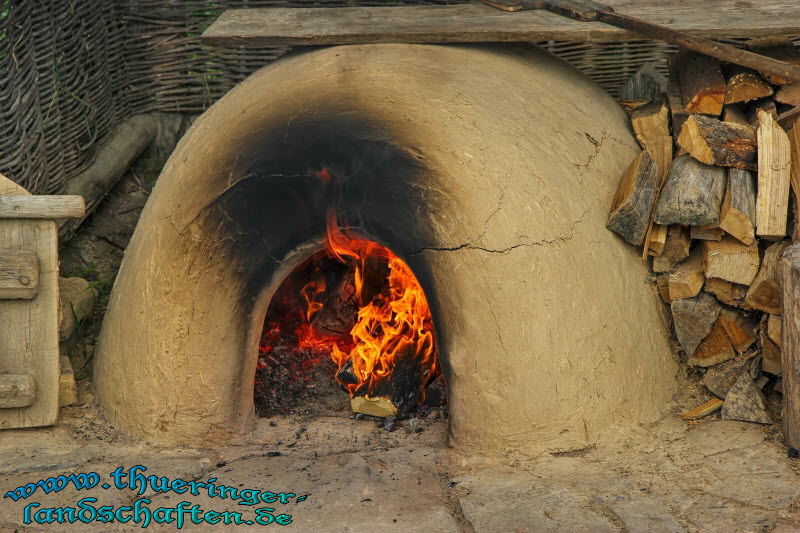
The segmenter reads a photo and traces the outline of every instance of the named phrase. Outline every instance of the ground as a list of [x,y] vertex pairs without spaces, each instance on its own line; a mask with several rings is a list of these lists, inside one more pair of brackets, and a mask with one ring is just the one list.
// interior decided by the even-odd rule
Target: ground
[[[185,500],[209,510],[241,512],[246,520],[255,517],[254,508],[267,507],[292,516],[292,522],[280,530],[310,532],[417,532],[662,531],[673,532],[800,531],[800,475],[797,460],[788,458],[777,427],[719,420],[717,415],[694,424],[682,421],[674,415],[707,400],[707,392],[698,386],[686,388],[662,421],[642,428],[624,442],[568,453],[499,461],[465,456],[446,446],[447,418],[436,414],[402,424],[390,433],[370,420],[354,420],[344,413],[323,417],[320,413],[263,419],[244,443],[211,449],[163,449],[128,438],[103,419],[91,394],[91,355],[109,291],[127,243],[169,147],[153,151],[128,173],[85,227],[61,246],[62,274],[88,277],[100,294],[99,304],[70,353],[79,381],[80,403],[64,409],[55,427],[0,432],[0,492],[59,475],[98,472],[102,485],[116,468],[143,465],[150,474],[233,487],[295,494],[291,502],[250,506],[202,493],[196,496],[99,488],[79,491],[70,486],[59,492],[38,493],[21,500],[0,499],[0,531],[138,531],[141,524],[23,524],[25,506],[37,501],[41,509],[76,505],[81,498],[96,497],[101,505],[124,506],[145,497],[149,508],[172,507]],[[223,531],[231,529],[221,524],[185,525],[187,531]],[[161,527],[174,531],[175,523]]]
[[[549,455],[517,462],[499,462],[464,456],[446,446],[446,419],[434,415],[388,432],[371,421],[345,417],[296,416],[261,419],[255,431],[242,444],[211,449],[167,449],[148,446],[121,435],[103,421],[87,390],[82,392],[83,405],[66,408],[57,427],[7,431],[0,434],[0,486],[4,492],[52,476],[97,472],[105,483],[117,467],[146,466],[146,474],[201,481],[238,488],[296,494],[288,504],[246,506],[202,492],[197,496],[112,489],[75,490],[72,486],[49,494],[40,492],[16,502],[7,497],[0,508],[0,531],[137,531],[139,525],[22,525],[25,506],[37,501],[39,509],[73,506],[83,497],[98,497],[97,505],[129,506],[137,498],[148,498],[148,508],[173,507],[184,499],[207,510],[241,512],[245,520],[254,518],[256,508],[270,507],[292,516],[292,522],[281,530],[311,532],[453,532],[626,531],[701,532],[766,531],[800,531],[800,514],[796,508],[800,491],[800,474],[783,446],[758,425],[720,420],[691,425],[672,417],[642,429],[627,442],[565,454]],[[187,531],[226,531],[221,525],[184,526]],[[175,530],[175,524],[160,527]]]

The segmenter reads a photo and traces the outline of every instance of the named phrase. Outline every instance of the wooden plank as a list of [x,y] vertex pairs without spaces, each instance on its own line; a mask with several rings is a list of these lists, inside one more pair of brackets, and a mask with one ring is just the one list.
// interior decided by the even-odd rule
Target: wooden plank
[[[204,44],[215,46],[268,46],[388,43],[524,42],[550,40],[607,42],[643,39],[641,35],[598,22],[580,22],[543,11],[506,13],[478,3],[461,5],[439,6],[354,7],[330,8],[264,8],[227,10],[202,34],[201,39]],[[679,8],[670,2],[620,0],[609,2],[618,13],[636,17],[693,35],[715,38],[754,37],[800,34],[800,4],[787,0],[766,3],[750,2],[743,4],[734,0],[718,0],[682,2]]]
[[0,250],[0,300],[9,299],[32,299],[37,295],[39,284],[39,265],[37,256],[34,252],[26,250]]
[[800,449],[800,244],[793,244],[785,252],[781,261],[781,270],[783,282],[782,292],[783,296],[782,321],[782,343],[783,350],[782,365],[784,406],[783,411],[783,434],[785,442],[791,448]]
[[[33,251],[38,258],[40,271],[38,296],[31,300],[0,300],[0,374],[31,374],[35,380],[36,400],[31,406],[5,409],[0,409],[0,428],[32,427],[50,425],[56,422],[58,411],[59,375],[58,316],[59,309],[58,290],[57,232],[54,220],[0,219],[0,248]],[[0,174],[0,196],[25,196],[29,193]]]
[[32,375],[26,374],[0,374],[0,409],[17,408],[28,407],[34,403],[36,391],[35,381]]
[[0,196],[0,218],[33,219],[58,219],[79,218],[83,216],[85,212],[84,200],[81,196],[67,195],[55,195],[51,196],[30,196],[26,197],[10,196]]

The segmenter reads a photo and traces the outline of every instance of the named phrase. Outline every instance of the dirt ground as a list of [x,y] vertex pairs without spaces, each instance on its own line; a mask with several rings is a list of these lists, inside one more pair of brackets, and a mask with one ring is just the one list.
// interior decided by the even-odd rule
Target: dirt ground
[[[69,354],[79,381],[79,404],[64,409],[55,427],[0,432],[0,486],[5,497],[0,502],[0,531],[133,531],[142,529],[142,523],[42,524],[25,522],[25,512],[43,519],[55,514],[34,513],[48,508],[75,507],[82,498],[97,498],[94,507],[146,505],[151,510],[176,507],[184,500],[205,510],[240,512],[242,521],[253,520],[260,513],[291,515],[289,525],[267,524],[292,532],[476,532],[603,531],[712,532],[761,531],[800,532],[800,471],[780,441],[780,427],[719,420],[717,414],[696,424],[679,420],[675,415],[709,398],[690,374],[687,387],[661,422],[638,429],[631,439],[612,445],[515,461],[495,461],[462,455],[446,445],[447,419],[443,411],[433,410],[428,417],[406,421],[390,433],[371,420],[355,420],[347,412],[326,416],[317,411],[259,420],[256,430],[239,444],[211,449],[169,449],[153,447],[126,437],[102,418],[91,393],[91,357],[107,299],[125,249],[160,168],[176,139],[150,150],[121,181],[82,230],[61,244],[62,275],[89,278],[100,298]],[[121,466],[127,472],[136,465],[147,467],[143,474],[205,484],[196,495],[167,491],[113,486],[111,473]],[[39,489],[16,502],[7,492],[54,476],[97,472],[101,484],[91,490],[78,490],[68,483],[61,491]],[[225,531],[235,527],[222,522],[183,525],[187,531]],[[238,499],[228,490],[226,499],[207,486],[236,488]],[[177,523],[153,524],[146,529],[177,529]],[[162,511],[160,518],[177,520],[178,513]],[[263,500],[245,504],[256,490]],[[780,409],[774,392],[771,410]]]

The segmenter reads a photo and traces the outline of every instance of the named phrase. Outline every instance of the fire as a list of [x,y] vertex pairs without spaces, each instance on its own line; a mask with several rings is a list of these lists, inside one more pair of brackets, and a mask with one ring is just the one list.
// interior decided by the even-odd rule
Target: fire
[[[336,382],[352,396],[389,398],[403,417],[424,398],[426,387],[441,376],[431,313],[424,292],[408,265],[389,249],[356,233],[337,217],[335,208],[331,207],[328,215],[325,248],[294,270],[277,289],[270,303],[260,344],[255,387],[256,408],[262,416],[285,412],[295,400],[305,401],[316,394],[324,394],[328,374],[334,371]],[[325,187],[331,187],[333,198],[342,178],[323,169],[316,174]],[[436,386],[434,397],[441,396],[443,390]]]
[[[380,390],[380,385],[388,381],[398,360],[413,361],[418,364],[426,381],[437,377],[439,372],[431,313],[424,293],[412,271],[402,260],[389,249],[371,241],[341,230],[334,214],[328,216],[326,248],[329,257],[354,264],[354,278],[355,296],[360,305],[355,324],[349,332],[349,339],[334,341],[330,354],[340,371],[347,365],[353,365],[348,370],[355,382],[346,381],[337,375],[337,379],[353,397],[357,394],[374,395]],[[384,262],[389,267],[383,290],[374,295],[365,293],[365,283],[370,261]],[[308,321],[323,307],[312,295],[324,293],[324,281],[314,277],[302,290],[308,304]]]

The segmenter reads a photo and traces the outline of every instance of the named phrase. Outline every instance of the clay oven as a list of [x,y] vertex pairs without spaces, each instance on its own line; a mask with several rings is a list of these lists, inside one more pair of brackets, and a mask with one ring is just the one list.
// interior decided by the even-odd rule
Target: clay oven
[[335,206],[351,230],[394,251],[412,269],[428,298],[449,398],[451,443],[465,450],[493,455],[576,449],[611,437],[623,427],[656,418],[674,390],[675,369],[660,306],[638,255],[604,227],[618,178],[637,150],[623,111],[610,96],[569,66],[537,49],[514,46],[387,45],[334,46],[285,58],[253,74],[197,120],[170,159],[144,211],[117,278],[96,353],[95,385],[106,416],[127,433],[157,442],[194,444],[229,441],[247,432],[254,424],[253,387],[259,343],[270,298],[289,273],[323,246],[331,192],[315,173],[326,167],[344,178]]

